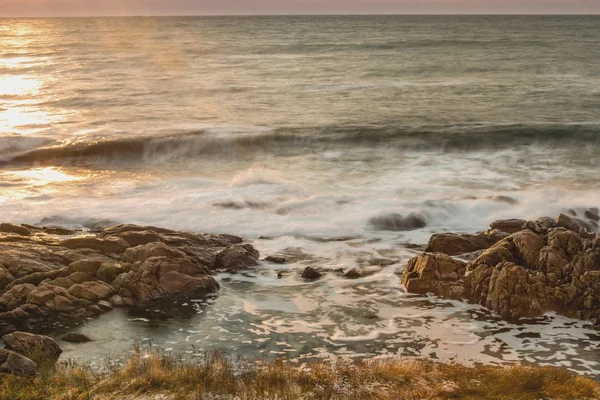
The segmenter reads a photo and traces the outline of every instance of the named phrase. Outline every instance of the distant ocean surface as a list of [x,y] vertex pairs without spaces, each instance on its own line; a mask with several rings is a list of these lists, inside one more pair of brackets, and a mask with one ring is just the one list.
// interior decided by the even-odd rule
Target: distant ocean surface
[[[247,237],[263,254],[295,254],[295,262],[283,267],[265,263],[254,274],[220,277],[222,293],[187,318],[135,316],[116,310],[80,328],[100,339],[89,345],[67,345],[65,356],[96,359],[125,350],[135,340],[151,340],[166,348],[219,348],[237,353],[295,357],[337,355],[362,356],[404,354],[489,363],[516,361],[555,365],[600,375],[599,335],[584,323],[550,315],[533,325],[513,325],[502,322],[479,307],[435,298],[410,296],[403,292],[397,275],[414,252],[405,245],[425,243],[432,233],[443,231],[477,232],[496,219],[511,217],[533,218],[600,205],[600,16],[326,16],[320,17],[203,17],[44,19],[0,19],[0,206],[2,221],[90,227],[99,222],[148,224],[191,231],[226,233]],[[374,274],[356,282],[333,276],[308,284],[295,272],[306,266],[372,268]],[[393,231],[372,222],[375,218],[419,213],[427,226],[409,231]],[[277,279],[278,268],[287,268],[284,279]]]

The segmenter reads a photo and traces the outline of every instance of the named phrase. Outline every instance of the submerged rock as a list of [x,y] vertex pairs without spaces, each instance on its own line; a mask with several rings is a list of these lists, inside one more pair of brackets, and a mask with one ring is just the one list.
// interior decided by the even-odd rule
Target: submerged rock
[[220,252],[216,257],[215,269],[218,269],[232,271],[243,270],[258,265],[259,253],[251,245],[245,244],[240,245],[236,245],[228,247]]
[[301,277],[308,280],[314,280],[318,279],[322,276],[320,272],[315,269],[311,267],[306,267],[303,271]]
[[285,264],[286,262],[286,258],[282,256],[267,256],[266,258],[265,256],[265,261],[271,262],[277,264]]
[[394,213],[388,215],[371,218],[369,222],[371,226],[378,230],[393,231],[408,231],[422,228],[426,226],[426,220],[424,216],[416,213],[412,213],[407,216],[403,216],[399,214]]
[[73,332],[69,332],[60,339],[66,342],[73,343],[80,343],[91,342],[92,340],[87,335],[79,333]]

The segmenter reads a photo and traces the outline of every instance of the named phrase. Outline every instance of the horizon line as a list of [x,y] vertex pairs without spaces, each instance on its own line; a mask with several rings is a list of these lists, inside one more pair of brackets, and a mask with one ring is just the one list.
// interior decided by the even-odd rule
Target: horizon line
[[203,17],[320,17],[318,16],[327,17],[375,16],[543,16],[600,16],[600,12],[595,13],[345,13],[310,13],[306,14],[286,13],[262,14],[181,14],[122,14],[74,15],[24,15],[4,16],[0,15],[0,19],[24,19],[47,18],[164,18]]

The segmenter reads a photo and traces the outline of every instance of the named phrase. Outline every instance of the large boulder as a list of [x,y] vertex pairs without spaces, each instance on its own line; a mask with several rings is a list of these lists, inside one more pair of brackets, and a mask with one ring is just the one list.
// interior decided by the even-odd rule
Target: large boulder
[[410,260],[409,261],[402,275],[402,283],[408,292],[421,293],[432,292],[438,295],[444,296],[457,297],[461,297],[462,288],[459,282],[464,278],[466,264],[445,254],[439,253],[429,254],[425,253]]
[[72,295],[77,298],[87,300],[96,303],[101,300],[104,300],[109,298],[115,294],[115,289],[111,286],[104,282],[100,281],[93,281],[80,284],[76,284],[70,287],[68,291]]
[[124,260],[131,263],[138,262],[143,262],[152,257],[164,257],[173,259],[178,258],[185,258],[186,254],[180,250],[169,246],[161,242],[155,242],[130,248],[125,251]]
[[243,270],[258,265],[259,253],[254,247],[248,244],[238,245],[230,246],[218,253],[216,257],[216,261],[214,267],[215,269],[233,271]]
[[5,349],[0,349],[0,373],[32,377],[37,375],[38,371],[38,367],[36,363],[30,359],[13,351]]
[[159,301],[189,300],[198,298],[219,290],[219,284],[210,276],[208,271],[204,266],[192,263],[188,258],[151,257],[142,263],[135,263],[130,272],[119,276],[115,282],[119,295],[127,304],[140,306]]
[[57,361],[62,351],[62,350],[56,341],[48,336],[38,335],[22,332],[14,332],[3,337],[3,341],[7,349],[20,354],[32,360],[39,365],[52,365]]

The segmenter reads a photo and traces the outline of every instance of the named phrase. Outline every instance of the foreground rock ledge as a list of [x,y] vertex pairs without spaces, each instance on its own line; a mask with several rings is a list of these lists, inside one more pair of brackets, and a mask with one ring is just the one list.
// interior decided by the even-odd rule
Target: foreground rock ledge
[[[597,323],[600,319],[600,234],[596,233],[597,225],[590,222],[560,214],[556,219],[542,218],[536,221],[509,220],[496,222],[491,225],[495,229],[479,235],[443,234],[433,235],[427,249],[436,253],[425,253],[409,261],[403,273],[402,282],[408,292],[419,293],[431,292],[440,296],[466,300],[486,307],[508,320],[537,317],[548,311],[555,311],[565,316],[591,320]],[[450,257],[459,253],[459,248],[477,252],[461,255],[470,262]],[[481,248],[485,239],[491,244]],[[522,222],[521,228],[515,229]]]
[[141,306],[167,301],[196,299],[219,290],[219,285],[210,274],[220,269],[233,271],[257,265],[259,253],[237,236],[185,233],[150,226],[120,225],[94,232],[69,230],[62,228],[45,228],[26,225],[20,225],[0,224],[0,337],[15,330],[38,331],[51,328],[58,324],[66,325],[99,315],[115,307],[126,306]]

